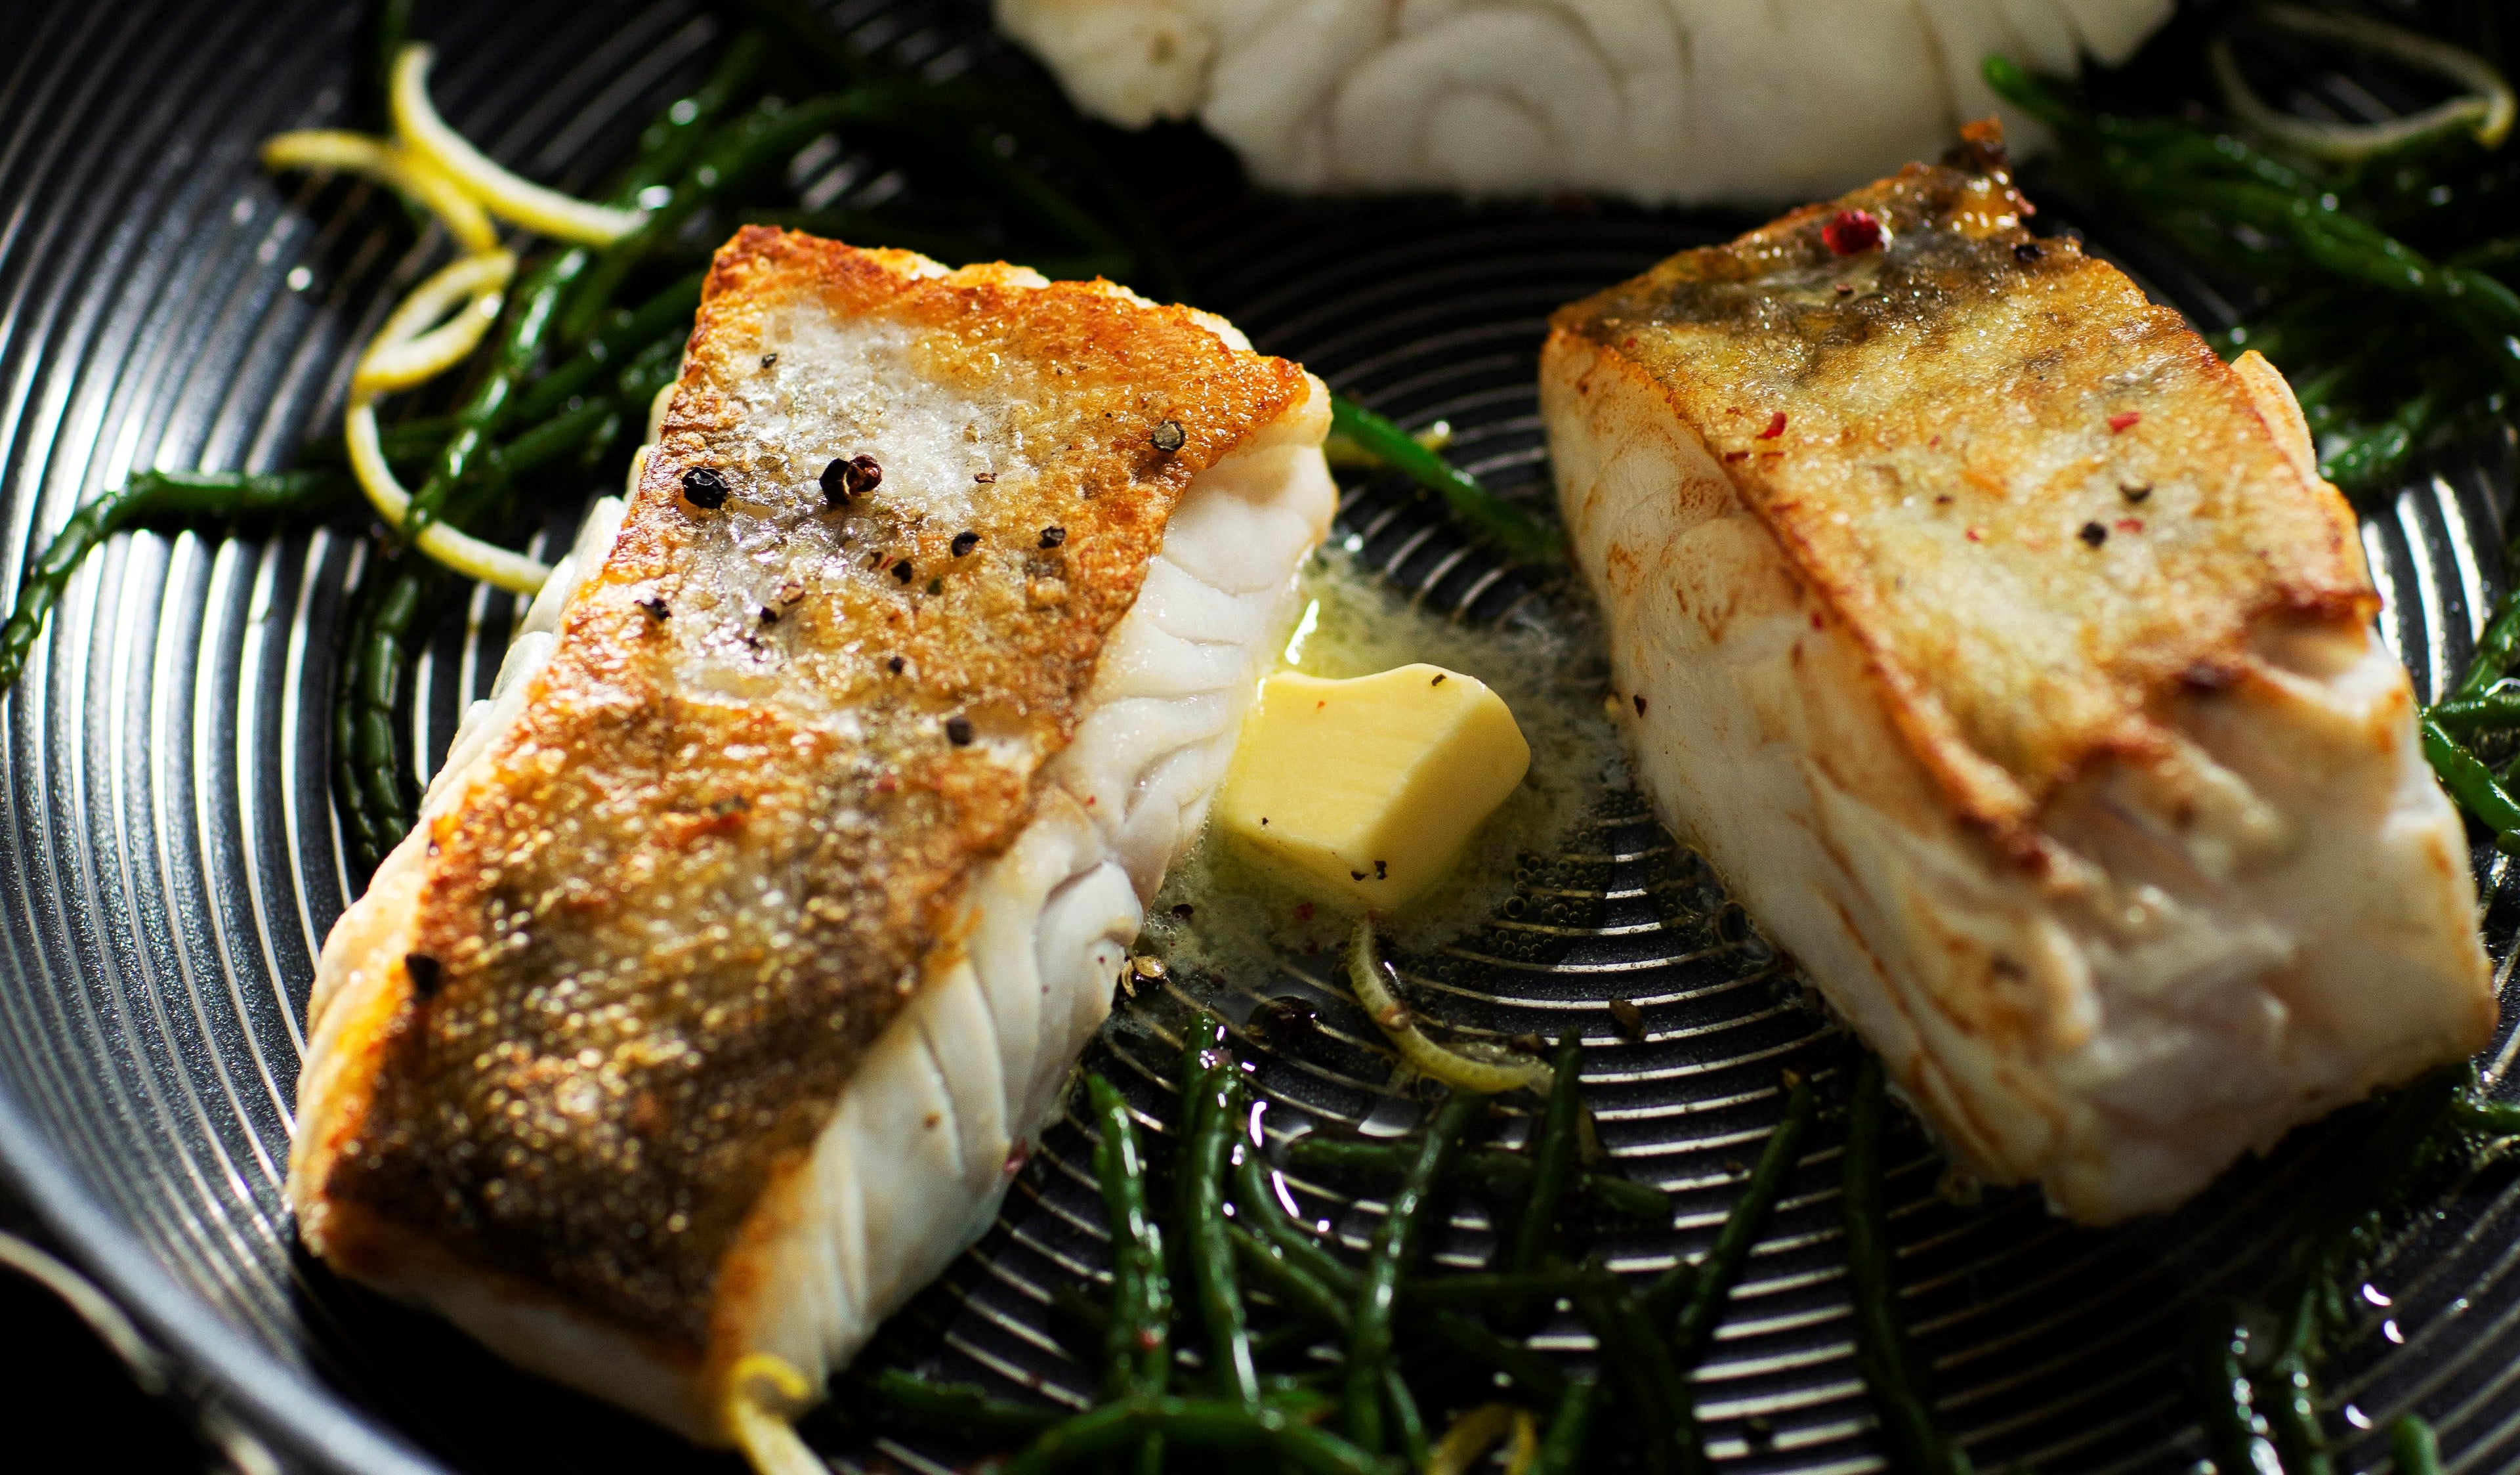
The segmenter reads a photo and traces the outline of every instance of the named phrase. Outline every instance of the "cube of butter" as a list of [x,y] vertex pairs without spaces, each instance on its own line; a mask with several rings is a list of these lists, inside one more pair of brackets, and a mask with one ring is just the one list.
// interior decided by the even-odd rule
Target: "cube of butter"
[[1529,767],[1529,748],[1504,700],[1478,679],[1418,663],[1353,679],[1328,679],[1289,671],[1269,676],[1232,763],[1220,805],[1222,821],[1247,853],[1308,896],[1343,909],[1389,914],[1444,877],[1456,865],[1475,829],[1510,793]]

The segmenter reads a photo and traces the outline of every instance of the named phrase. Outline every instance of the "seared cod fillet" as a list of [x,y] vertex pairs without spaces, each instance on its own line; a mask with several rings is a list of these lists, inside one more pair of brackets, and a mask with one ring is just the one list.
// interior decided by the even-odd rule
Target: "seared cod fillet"
[[2497,1017],[2462,827],[2420,756],[2408,679],[2371,631],[2376,606],[2348,506],[2318,475],[2305,424],[2281,376],[2253,353],[2227,367],[2181,319],[2067,240],[2033,239],[1989,125],[1946,166],[1919,166],[1716,248],[1690,252],[1555,315],[1542,364],[1543,408],[1574,554],[1607,612],[1619,707],[1642,780],[1665,820],[1708,855],[1974,1171],[1996,1183],[2038,1181],[2060,1212],[2092,1223],[2169,1208],[2294,1126],[2486,1043]]
[[750,1352],[782,1356],[817,1385],[984,1226],[1095,1028],[1161,874],[1196,835],[1254,689],[1294,615],[1294,573],[1326,530],[1335,493],[1321,454],[1328,392],[1214,317],[997,264],[952,271],[924,258],[749,227],[718,254],[672,401],[622,510],[594,516],[426,800],[422,821],[333,931],[321,957],[289,1186],[304,1243],[338,1270],[438,1311],[510,1359],[705,1442],[723,1442],[728,1372]]
[[2034,139],[2045,135],[1993,93],[1980,74],[1985,57],[2002,54],[2039,72],[2073,74],[2083,63],[2122,64],[2175,10],[2170,0],[992,0],[998,26],[1040,59],[1081,110],[1123,127],[1192,117],[1236,151],[1255,180],[1276,188],[1328,193],[1438,189],[1487,196],[1593,190],[1647,202],[1778,203],[1845,189],[1943,142],[1957,119],[2001,110]]

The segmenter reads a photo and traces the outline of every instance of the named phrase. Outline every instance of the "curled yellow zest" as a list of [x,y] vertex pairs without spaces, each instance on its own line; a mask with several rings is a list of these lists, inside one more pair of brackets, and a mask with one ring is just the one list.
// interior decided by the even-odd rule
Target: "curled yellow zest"
[[441,170],[390,141],[342,130],[302,130],[276,135],[262,144],[259,157],[266,167],[276,170],[332,170],[355,174],[387,186],[431,213],[439,220],[462,253],[478,255],[498,249],[497,233],[487,212]]
[[2436,131],[2464,126],[2488,149],[2498,148],[2510,134],[2520,104],[2509,82],[2497,68],[2476,54],[2398,26],[2361,17],[2333,14],[2291,4],[2271,4],[2251,13],[2252,21],[2283,30],[2381,54],[2471,88],[2469,93],[2387,122],[2344,124],[2317,120],[2277,110],[2258,94],[2242,74],[2228,35],[2216,37],[2208,47],[2209,66],[2226,105],[2247,126],[2314,157],[2351,163]]
[[1554,1079],[1550,1066],[1498,1047],[1473,1044],[1449,1048],[1436,1043],[1418,1029],[1410,1010],[1387,984],[1371,921],[1361,921],[1350,939],[1348,964],[1351,987],[1360,1002],[1406,1062],[1422,1074],[1461,1088],[1490,1095],[1526,1085],[1546,1094]]
[[[1530,1414],[1508,1405],[1491,1403],[1474,1407],[1456,1418],[1430,1453],[1422,1475],[1464,1475],[1509,1433],[1516,1434],[1516,1453],[1521,1453],[1521,1431],[1531,1423]],[[1520,1466],[1509,1466],[1508,1475],[1519,1475]]]
[[434,51],[417,43],[403,48],[392,69],[388,102],[398,139],[407,150],[442,172],[495,215],[554,238],[594,246],[609,245],[637,229],[646,220],[643,212],[585,202],[521,178],[484,156],[442,119],[428,97],[427,78]]
[[1507,1461],[1506,1475],[1525,1475],[1536,1458],[1539,1451],[1539,1434],[1536,1419],[1528,1408],[1516,1407],[1513,1412],[1513,1429]]
[[[414,386],[452,368],[470,354],[499,315],[503,292],[515,273],[517,258],[510,253],[498,251],[457,260],[427,279],[396,308],[359,358],[350,387],[352,395],[375,395]],[[440,324],[460,303],[462,310]]]
[[[496,298],[515,272],[516,258],[504,251],[461,259],[435,272],[399,304],[362,354],[352,379],[345,423],[345,443],[354,475],[377,511],[398,530],[407,525],[411,495],[395,477],[382,451],[374,401],[382,393],[419,383],[463,361],[496,316]],[[458,573],[529,597],[538,591],[551,573],[548,565],[432,521],[415,539],[423,554]],[[430,326],[461,301],[466,309],[443,326]]]
[[726,1422],[733,1439],[758,1475],[829,1475],[829,1466],[807,1447],[791,1426],[794,1413],[811,1404],[813,1390],[798,1368],[773,1354],[752,1353],[738,1360],[729,1378]]
[[[422,552],[449,570],[527,597],[538,592],[551,574],[550,565],[473,537],[440,523],[431,522],[415,540]],[[377,511],[397,530],[405,526],[411,494],[399,484],[382,454],[373,397],[352,396],[345,420],[345,438],[353,472]]]

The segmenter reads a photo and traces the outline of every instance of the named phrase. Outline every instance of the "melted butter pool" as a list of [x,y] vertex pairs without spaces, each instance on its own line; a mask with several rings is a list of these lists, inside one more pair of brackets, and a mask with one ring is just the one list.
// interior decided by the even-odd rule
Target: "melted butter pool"
[[[1474,836],[1459,870],[1383,923],[1395,944],[1411,952],[1437,948],[1486,924],[1510,896],[1521,857],[1562,852],[1572,829],[1604,794],[1628,782],[1620,742],[1601,706],[1607,678],[1606,656],[1589,609],[1569,599],[1528,601],[1498,623],[1459,622],[1417,607],[1382,583],[1345,548],[1333,545],[1308,561],[1300,576],[1306,606],[1279,667],[1342,679],[1422,661],[1479,678],[1505,699],[1531,750],[1531,766],[1523,781]],[[1151,909],[1143,945],[1186,967],[1218,975],[1263,977],[1287,953],[1331,948],[1346,937],[1352,919],[1328,907],[1306,907],[1303,899],[1247,863],[1220,827],[1210,824],[1191,855],[1174,868]]]

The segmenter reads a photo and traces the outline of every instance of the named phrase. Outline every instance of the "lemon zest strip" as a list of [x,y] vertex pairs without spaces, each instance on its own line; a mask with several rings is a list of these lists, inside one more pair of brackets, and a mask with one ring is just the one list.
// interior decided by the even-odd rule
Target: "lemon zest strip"
[[592,246],[609,245],[641,227],[646,213],[585,202],[529,181],[490,161],[442,118],[428,97],[426,84],[434,49],[416,43],[403,47],[392,69],[388,100],[396,134],[406,149],[446,175],[493,214],[550,237]]
[[2487,149],[2499,149],[2520,116],[2520,98],[2500,71],[2479,55],[2399,26],[2360,17],[2330,14],[2292,4],[2269,4],[2252,13],[2254,22],[2283,30],[2380,53],[2460,83],[2473,90],[2408,115],[2376,123],[2330,123],[2280,111],[2260,96],[2241,73],[2228,34],[2218,35],[2207,46],[2211,72],[2228,108],[2248,126],[2316,158],[2351,162],[2438,132],[2463,127]]
[[1451,1423],[1422,1467],[1422,1475],[1466,1475],[1495,1445],[1512,1435],[1515,1447],[1508,1458],[1508,1475],[1519,1475],[1531,1456],[1524,1447],[1528,1444],[1536,1452],[1536,1441],[1529,1412],[1502,1403],[1483,1404],[1462,1413]]
[[[457,573],[528,597],[538,592],[552,572],[549,565],[432,522],[417,536],[417,546],[430,558]],[[382,453],[373,397],[353,397],[345,419],[345,438],[353,472],[378,513],[398,530],[405,525],[411,494],[397,482]]]
[[265,140],[258,153],[263,166],[275,170],[327,170],[354,174],[387,186],[434,215],[465,254],[480,254],[497,250],[496,228],[482,207],[440,170],[391,141],[343,130],[312,129],[282,133]]
[[[791,1415],[811,1402],[812,1390],[802,1373],[787,1360],[770,1353],[752,1353],[739,1360],[729,1377],[726,1411],[728,1431],[757,1475],[829,1475],[829,1467],[793,1430]],[[769,1398],[756,1390],[767,1383]]]
[[[399,484],[382,452],[375,402],[387,390],[408,387],[463,360],[495,315],[479,310],[484,298],[495,298],[513,274],[516,263],[512,254],[502,252],[460,259],[434,273],[399,304],[365,349],[353,374],[343,433],[353,473],[376,510],[398,530],[407,525],[411,494]],[[552,570],[539,561],[471,536],[442,523],[431,522],[415,540],[424,554],[458,573],[529,597],[539,591]],[[460,300],[469,304],[451,323],[432,329],[428,326]]]
[[1513,1410],[1512,1436],[1507,1462],[1506,1475],[1525,1475],[1537,1457],[1539,1451],[1539,1433],[1535,1417],[1529,1408],[1517,1407]]
[[[512,254],[501,251],[462,258],[434,273],[398,305],[363,352],[351,379],[351,394],[372,396],[415,386],[456,366],[472,351],[499,315],[505,289],[513,277],[518,261]],[[461,302],[464,309],[442,325],[438,322]]]

